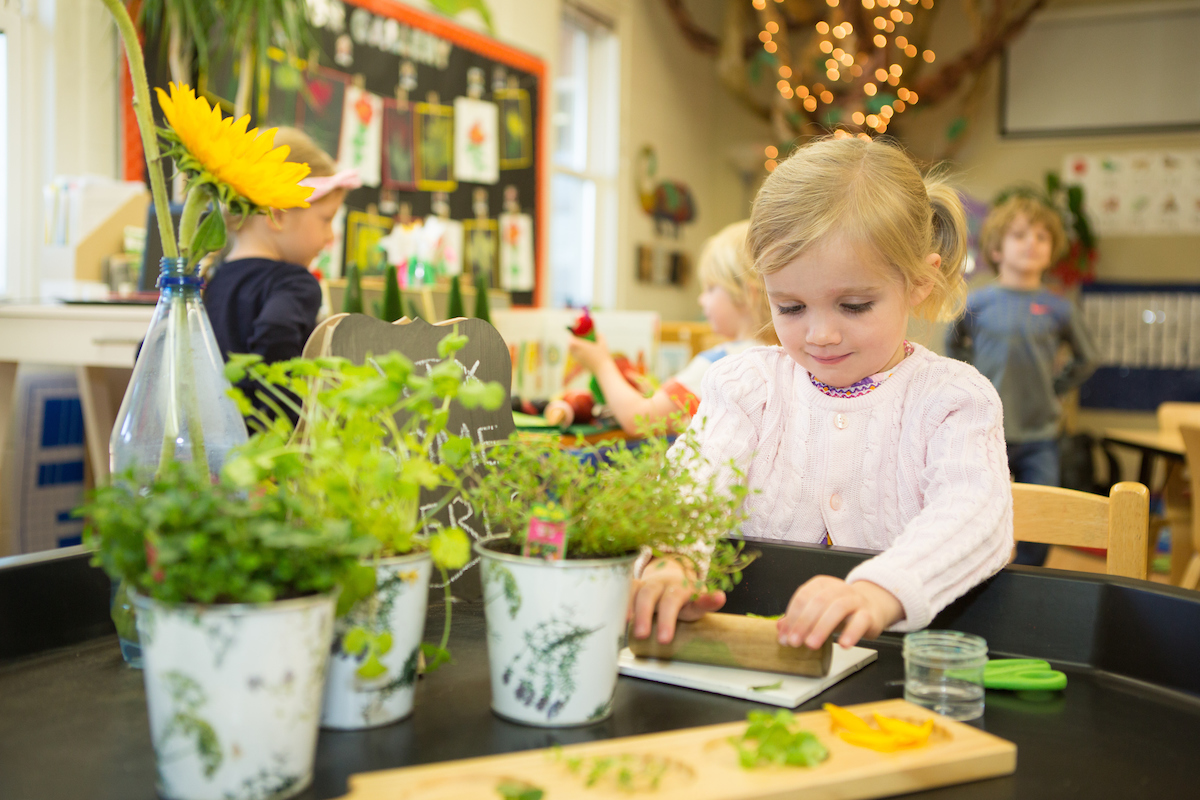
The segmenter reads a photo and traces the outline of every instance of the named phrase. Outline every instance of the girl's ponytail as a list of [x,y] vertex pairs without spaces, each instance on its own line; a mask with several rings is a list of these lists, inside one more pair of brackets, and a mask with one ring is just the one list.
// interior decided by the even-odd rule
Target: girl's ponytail
[[964,208],[956,191],[939,176],[932,176],[925,179],[925,185],[931,209],[931,251],[941,255],[941,264],[937,275],[930,275],[935,287],[929,296],[917,309],[918,315],[929,319],[956,317],[961,311],[966,297],[966,284],[961,272],[967,253],[968,230]]

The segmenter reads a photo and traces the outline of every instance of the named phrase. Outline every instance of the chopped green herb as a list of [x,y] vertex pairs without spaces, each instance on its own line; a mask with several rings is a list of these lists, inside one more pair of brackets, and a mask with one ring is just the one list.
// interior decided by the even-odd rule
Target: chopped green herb
[[497,785],[496,791],[503,800],[541,800],[545,794],[543,790],[528,782],[513,780],[504,780]]
[[754,691],[761,692],[774,690],[782,688],[782,680],[775,682],[776,683],[749,687]]
[[753,711],[748,714],[748,727],[740,737],[731,737],[730,741],[738,751],[739,761],[743,768],[750,769],[766,764],[813,767],[828,758],[828,751],[815,735],[806,730],[792,730],[796,720],[790,712],[782,710],[774,714]]
[[761,615],[747,612],[745,615],[748,618],[761,619],[772,620],[776,620],[780,619],[784,615]]

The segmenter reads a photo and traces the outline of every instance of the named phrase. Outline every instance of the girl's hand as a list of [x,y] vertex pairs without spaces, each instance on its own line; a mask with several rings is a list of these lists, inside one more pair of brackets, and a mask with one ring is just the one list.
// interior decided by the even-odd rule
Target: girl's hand
[[657,638],[660,643],[669,643],[673,638],[677,620],[694,621],[711,611],[716,611],[724,605],[726,599],[724,591],[698,595],[694,591],[695,580],[692,572],[679,559],[654,559],[644,568],[641,579],[633,580],[629,616],[633,621],[633,637],[643,640],[650,635],[652,620],[657,616]]
[[837,626],[846,621],[838,643],[844,648],[850,648],[864,638],[876,638],[888,627],[903,618],[903,607],[891,593],[876,584],[866,581],[858,581],[852,584],[830,576],[817,576],[808,581],[796,590],[788,606],[786,614],[777,624],[780,644],[797,647],[802,644],[813,649],[820,647]]
[[597,340],[593,342],[579,337],[572,337],[569,343],[569,352],[580,364],[593,373],[597,373],[605,362],[611,362],[612,358],[609,351],[603,334],[597,333]]

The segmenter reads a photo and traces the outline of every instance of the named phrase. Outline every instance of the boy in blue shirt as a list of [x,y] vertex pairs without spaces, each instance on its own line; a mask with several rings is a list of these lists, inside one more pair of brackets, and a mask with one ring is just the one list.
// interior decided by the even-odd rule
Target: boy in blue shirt
[[[993,383],[1002,400],[1009,467],[1015,482],[1057,486],[1060,482],[1060,456],[1058,442],[1062,413],[1060,397],[1084,382],[1096,368],[1096,352],[1090,336],[1072,303],[1042,287],[1042,274],[1066,249],[1066,237],[1058,213],[1033,197],[1015,196],[994,208],[985,219],[980,238],[980,255],[998,274],[998,282],[971,293],[964,314],[948,332],[947,355],[971,363]],[[1042,566],[1048,552],[1048,544],[1018,542],[1015,563]],[[1065,364],[1058,368],[1060,350],[1065,343],[1071,352]]]

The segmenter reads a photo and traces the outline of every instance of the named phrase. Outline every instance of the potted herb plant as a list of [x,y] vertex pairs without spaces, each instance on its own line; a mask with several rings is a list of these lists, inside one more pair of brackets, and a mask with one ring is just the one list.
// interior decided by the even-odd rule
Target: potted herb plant
[[685,433],[668,456],[668,439],[657,435],[635,444],[603,448],[563,449],[555,439],[517,437],[491,446],[486,453],[489,465],[467,496],[486,514],[493,528],[508,533],[476,545],[481,567],[494,712],[522,724],[552,727],[586,724],[606,718],[611,713],[619,649],[624,638],[633,566],[639,554],[672,555],[687,561],[702,578],[694,587],[699,591],[730,588],[741,576],[741,546],[720,537],[733,531],[742,519],[741,505],[747,491],[742,474],[730,464],[735,480],[727,490],[718,489],[716,471],[706,468],[695,439]]
[[[470,559],[469,537],[459,528],[442,528],[433,518],[461,489],[460,471],[474,453],[470,439],[446,431],[451,403],[496,409],[505,399],[502,386],[468,378],[453,355],[466,344],[466,337],[451,332],[438,342],[439,363],[417,367],[398,351],[371,358],[360,366],[342,358],[298,359],[266,365],[253,356],[234,356],[228,374],[234,384],[251,375],[261,387],[259,408],[240,396],[241,407],[261,428],[246,445],[242,479],[250,483],[274,477],[313,505],[322,518],[347,521],[355,532],[376,542],[377,551],[348,584],[340,599],[321,725],[348,730],[389,724],[411,714],[420,651],[424,650],[427,671],[445,662],[451,615],[448,602],[441,644],[421,644],[431,572],[435,566],[442,574],[462,566]],[[287,412],[299,419],[294,429]]]
[[173,800],[254,799],[292,796],[311,783],[321,698],[337,588],[375,542],[354,535],[349,523],[320,517],[310,502],[284,486],[251,488],[234,480],[236,457],[215,483],[201,464],[164,461],[148,486],[141,486],[132,469],[96,491],[80,512],[88,518],[83,541],[95,550],[94,562],[130,586],[142,648],[151,733],[157,759],[159,793]]

